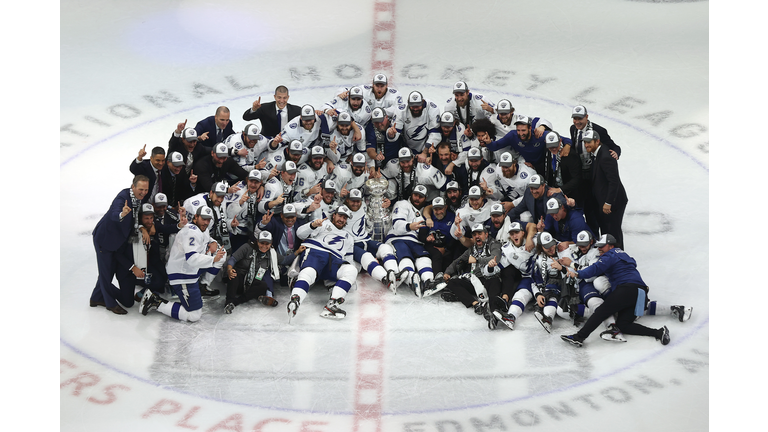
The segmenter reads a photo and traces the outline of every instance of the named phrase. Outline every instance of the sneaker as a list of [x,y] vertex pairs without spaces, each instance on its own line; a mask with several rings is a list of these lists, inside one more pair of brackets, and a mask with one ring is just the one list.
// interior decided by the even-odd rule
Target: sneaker
[[600,337],[604,340],[614,342],[627,342],[623,335],[618,328],[614,324],[610,324],[606,330],[600,333]]
[[344,302],[344,298],[335,299],[331,298],[326,305],[320,315],[322,317],[333,319],[342,319],[346,317],[346,312],[337,306]]
[[422,287],[423,283],[422,282],[419,274],[418,273],[414,273],[411,280],[412,280],[412,286],[414,290],[415,295],[419,298],[422,298]]
[[692,307],[687,307],[680,305],[671,306],[672,314],[673,315],[677,316],[680,322],[686,321],[691,318],[692,311]]
[[493,311],[493,315],[495,316],[497,320],[507,326],[510,330],[514,329],[515,320],[515,316],[506,312],[496,309],[498,310]]
[[561,335],[561,339],[577,347],[582,347],[583,345],[583,339],[579,338],[576,333],[572,335]]
[[444,301],[449,302],[458,302],[459,300],[455,293],[451,291],[443,291],[440,296]]
[[150,290],[146,290],[140,302],[139,307],[142,314],[146,316],[150,310],[157,309],[160,304],[167,302],[155,294]]
[[236,306],[232,303],[228,303],[225,307],[224,310],[225,314],[231,314],[235,307]]
[[662,332],[661,336],[655,339],[660,340],[662,345],[666,345],[669,344],[670,340],[671,340],[670,335],[668,328],[665,326],[660,329],[658,329]]
[[275,299],[271,297],[267,296],[258,296],[257,299],[261,303],[266,306],[276,307],[278,305],[278,301]]
[[200,290],[201,296],[208,297],[212,297],[219,296],[220,292],[221,291],[217,289],[215,290],[210,290],[207,285],[200,284],[199,286]]
[[289,302],[287,306],[287,309],[289,317],[289,323],[291,318],[296,315],[296,313],[300,305],[300,298],[297,294],[293,294],[295,295],[292,295]]
[[551,333],[552,323],[552,318],[543,314],[541,311],[538,310],[534,312],[534,315],[539,322],[544,328],[548,333]]

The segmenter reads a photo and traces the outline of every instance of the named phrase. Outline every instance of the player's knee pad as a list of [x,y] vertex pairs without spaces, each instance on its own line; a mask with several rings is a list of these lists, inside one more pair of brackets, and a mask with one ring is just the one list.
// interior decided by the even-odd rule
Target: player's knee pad
[[343,264],[337,272],[337,279],[346,281],[351,284],[355,281],[357,276],[357,272],[353,266],[349,264]]
[[382,260],[391,259],[395,259],[395,254],[394,250],[391,245],[386,243],[382,243],[377,250],[376,257]]
[[420,257],[416,259],[415,264],[417,269],[422,270],[427,270],[431,272],[432,270],[432,262],[431,258],[427,257]]
[[190,322],[194,322],[199,321],[202,315],[202,309],[198,309],[196,310],[187,312],[186,321]]
[[609,281],[607,277],[603,276],[598,276],[593,282],[593,284],[595,288],[601,295],[604,294],[609,291],[611,286]]
[[315,283],[317,275],[317,271],[311,267],[306,267],[299,272],[297,279],[294,285],[296,287],[308,291],[311,286]]
[[360,263],[362,267],[363,268],[370,273],[371,271],[371,265],[373,264],[378,265],[378,261],[376,259],[370,252],[365,252],[362,256],[360,260]]
[[414,269],[414,265],[413,261],[409,258],[404,258],[399,261],[399,269],[400,271],[409,270],[413,271]]

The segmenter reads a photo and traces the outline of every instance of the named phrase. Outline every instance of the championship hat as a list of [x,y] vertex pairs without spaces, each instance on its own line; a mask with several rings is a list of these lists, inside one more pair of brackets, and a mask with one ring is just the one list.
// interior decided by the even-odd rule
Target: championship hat
[[414,187],[412,193],[417,194],[419,194],[425,197],[427,196],[427,190],[425,186],[419,184]]
[[222,143],[217,143],[214,148],[214,151],[217,157],[221,158],[225,158],[229,156],[229,150],[226,144]]
[[583,132],[582,139],[585,142],[589,142],[594,140],[598,140],[600,139],[599,135],[596,131],[592,130],[588,130]]
[[336,191],[336,185],[335,181],[329,179],[325,181],[323,185],[323,189],[327,191]]
[[528,184],[528,188],[532,188],[535,189],[545,184],[543,176],[539,175],[540,174],[536,174],[532,176],[531,177]]
[[483,194],[481,189],[480,187],[476,185],[471,187],[468,192],[468,198],[472,199],[481,198],[482,198]]
[[472,147],[468,150],[467,155],[467,159],[472,160],[478,160],[483,158],[480,148],[476,147]]
[[301,110],[300,119],[303,120],[312,120],[316,118],[315,115],[315,111],[314,109],[311,105],[307,104],[302,106]]
[[186,128],[182,131],[181,136],[181,138],[187,141],[197,141],[198,137],[197,133],[195,129],[190,127],[191,128]]
[[350,89],[348,94],[349,98],[363,98],[363,92],[362,88],[358,86],[355,86]]
[[261,131],[258,125],[253,123],[248,123],[245,127],[243,131],[244,135],[249,139],[253,140],[258,139],[259,136]]
[[148,203],[144,203],[141,207],[140,214],[154,214],[154,208],[152,204]]
[[273,240],[271,232],[263,229],[259,234],[258,237],[258,242],[267,242],[272,243]]
[[383,74],[375,74],[373,78],[373,83],[375,84],[379,83],[380,84],[387,84],[387,76]]
[[501,99],[498,103],[496,107],[496,111],[500,114],[504,114],[511,113],[514,109],[510,101],[506,99]]
[[290,143],[289,148],[289,152],[293,154],[302,154],[304,149],[303,146],[302,142],[298,140],[294,140]]
[[282,215],[285,217],[294,217],[297,215],[297,211],[295,205],[290,203],[283,205],[282,211]]
[[362,153],[355,153],[352,159],[352,166],[365,166],[366,164],[366,159],[364,154]]
[[168,201],[167,196],[163,193],[158,193],[153,197],[153,202],[154,206],[158,207],[162,206],[166,206],[168,205]]
[[578,232],[575,244],[578,246],[583,247],[589,246],[592,240],[593,240],[593,236],[591,232],[586,230],[585,230]]
[[511,222],[509,229],[510,233],[512,231],[518,232],[516,231],[524,231],[524,228],[521,223],[522,222],[516,221],[512,223]]
[[472,233],[477,232],[484,232],[486,231],[486,227],[482,224],[481,223],[477,223],[472,226]]
[[256,180],[260,182],[262,181],[262,175],[260,170],[254,169],[249,172],[248,179],[251,180]]
[[573,108],[572,113],[572,118],[582,118],[586,115],[588,115],[587,109],[582,105],[578,105]]
[[289,174],[293,174],[297,172],[298,171],[295,162],[291,161],[286,161],[283,165],[283,169],[281,170]]
[[504,152],[500,157],[499,162],[499,166],[504,167],[510,167],[515,164],[516,160],[515,160],[510,152]]
[[350,217],[352,217],[352,213],[350,209],[345,205],[341,205],[336,209],[334,213],[344,215],[349,218]]
[[413,158],[412,150],[408,147],[402,147],[398,152],[398,158],[400,161],[409,160]]
[[227,183],[223,182],[218,182],[213,185],[212,190],[217,196],[223,196],[227,194],[227,190],[228,188]]
[[352,123],[352,119],[349,113],[347,112],[342,112],[338,114],[337,123],[340,125],[349,125]]
[[440,197],[437,197],[433,199],[432,203],[432,207],[435,208],[441,208],[446,206],[446,204],[444,198]]
[[362,201],[363,197],[362,196],[362,192],[358,189],[354,189],[350,190],[348,195],[348,199],[358,201]]
[[491,206],[490,213],[490,215],[503,215],[504,213],[504,206],[500,203],[496,203]]
[[529,125],[531,124],[530,119],[526,116],[522,115],[518,115],[514,123],[515,125],[522,124]]
[[453,89],[453,93],[461,93],[466,92],[468,91],[468,87],[466,83],[462,81],[459,81],[454,84]]
[[558,213],[562,205],[560,201],[556,198],[554,197],[549,199],[546,203],[546,214],[554,214]]
[[446,191],[451,190],[456,190],[461,191],[461,189],[458,182],[456,181],[452,181],[446,184]]
[[613,235],[609,234],[603,234],[600,238],[595,244],[598,248],[607,245],[614,245],[618,244],[616,239]]
[[440,115],[440,126],[443,127],[453,127],[454,125],[454,117],[452,113],[450,112],[445,112]]
[[554,148],[559,148],[560,144],[560,137],[558,133],[553,131],[549,131],[546,136],[545,139],[546,147],[547,149]]
[[325,157],[325,152],[322,146],[313,146],[310,152],[311,158],[320,157]]
[[538,235],[538,241],[544,249],[547,249],[553,246],[557,243],[556,241],[550,233],[547,232],[543,232]]
[[408,99],[408,106],[411,107],[418,106],[422,106],[423,102],[423,97],[421,93],[417,91],[414,91],[409,94]]
[[169,158],[173,166],[184,166],[185,164],[184,159],[181,153],[177,152],[173,152],[172,151]]
[[372,116],[371,118],[372,122],[377,123],[383,122],[386,117],[386,115],[385,111],[381,108],[374,108],[372,112]]
[[195,213],[196,216],[199,216],[204,219],[212,219],[213,217],[213,212],[211,208],[206,205],[200,205],[202,206],[198,207]]

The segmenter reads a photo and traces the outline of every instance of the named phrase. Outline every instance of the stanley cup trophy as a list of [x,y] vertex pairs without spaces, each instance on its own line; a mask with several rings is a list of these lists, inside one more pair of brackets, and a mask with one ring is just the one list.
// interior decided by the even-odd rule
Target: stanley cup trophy
[[365,184],[369,194],[369,200],[367,205],[366,220],[366,228],[371,235],[371,239],[383,243],[391,225],[391,219],[390,210],[383,207],[384,195],[388,188],[388,180],[383,177],[368,179]]

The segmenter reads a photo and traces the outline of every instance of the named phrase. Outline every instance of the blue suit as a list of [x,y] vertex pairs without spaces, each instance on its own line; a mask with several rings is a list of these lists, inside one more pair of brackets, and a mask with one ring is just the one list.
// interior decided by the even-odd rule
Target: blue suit
[[[217,143],[217,136],[215,118],[214,116],[210,116],[196,123],[195,129],[199,138],[203,133],[208,132],[208,139],[204,140],[199,140],[199,144],[205,147],[209,150]],[[224,129],[222,135],[221,143],[230,135],[234,134],[233,125],[232,121],[230,119]]]
[[[131,206],[130,189],[124,189],[116,196],[107,212],[97,224],[93,231],[93,241],[96,252],[98,271],[98,278],[90,299],[92,303],[104,303],[108,309],[117,306],[117,300],[126,307],[131,307],[134,302],[134,293],[135,277],[130,272],[130,268],[133,264],[132,248],[128,241],[130,235],[134,227],[134,213],[130,213],[120,220],[120,214],[126,202]],[[117,277],[120,288],[115,287],[112,283],[113,277]]]

